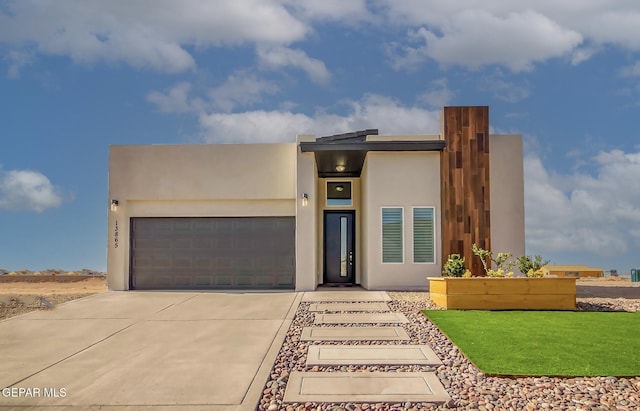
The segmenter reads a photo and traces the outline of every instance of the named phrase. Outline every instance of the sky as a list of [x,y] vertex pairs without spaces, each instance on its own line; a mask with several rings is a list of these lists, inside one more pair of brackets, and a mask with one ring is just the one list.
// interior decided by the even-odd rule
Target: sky
[[0,268],[39,270],[49,268],[106,270],[108,145],[293,142],[297,134],[327,135],[377,127],[381,134],[437,134],[440,111],[444,105],[489,105],[491,133],[524,135],[526,251],[559,264],[587,264],[624,273],[640,264],[640,4],[635,0],[481,0],[240,0],[236,1],[156,0],[0,0]]

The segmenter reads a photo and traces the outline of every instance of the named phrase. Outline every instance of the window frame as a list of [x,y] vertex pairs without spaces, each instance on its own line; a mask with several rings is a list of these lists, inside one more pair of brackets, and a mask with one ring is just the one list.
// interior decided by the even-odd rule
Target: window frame
[[[437,247],[436,234],[437,230],[436,215],[436,207],[434,206],[418,205],[420,206],[412,206],[412,231],[411,235],[412,243],[412,264],[436,264],[437,258]],[[416,258],[415,229],[415,209],[432,209],[432,232],[431,232],[433,244],[433,250],[432,261],[420,262],[416,262]]]
[[[325,207],[330,208],[337,207],[335,208],[344,207],[353,207],[354,202],[353,193],[353,181],[351,180],[335,179],[337,180],[325,180]],[[341,204],[330,204],[329,193],[329,183],[344,183],[349,185],[349,197],[348,199],[349,203]]]
[[[405,242],[404,235],[405,225],[404,206],[381,206],[380,209],[380,220],[381,224],[380,233],[380,249],[381,253],[380,255],[382,264],[405,264]],[[400,214],[401,230],[400,230],[401,248],[400,253],[401,261],[384,261],[384,231],[383,214],[385,209],[400,209]]]

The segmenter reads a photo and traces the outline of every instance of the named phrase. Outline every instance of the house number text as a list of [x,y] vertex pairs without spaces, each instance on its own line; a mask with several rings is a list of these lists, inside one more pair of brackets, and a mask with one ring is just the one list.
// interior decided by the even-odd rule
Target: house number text
[[118,244],[119,238],[118,239],[119,233],[118,222],[116,219],[115,223],[114,236],[114,248],[118,248]]

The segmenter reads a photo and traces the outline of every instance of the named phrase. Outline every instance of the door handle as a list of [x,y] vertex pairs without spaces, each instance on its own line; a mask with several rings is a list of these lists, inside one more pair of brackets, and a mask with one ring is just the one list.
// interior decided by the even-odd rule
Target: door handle
[[353,265],[353,253],[351,250],[349,253],[349,264],[352,265]]

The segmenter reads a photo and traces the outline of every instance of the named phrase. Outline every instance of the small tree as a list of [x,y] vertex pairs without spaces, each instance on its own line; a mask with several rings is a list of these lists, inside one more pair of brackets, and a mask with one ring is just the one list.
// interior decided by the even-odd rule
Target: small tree
[[[490,277],[512,277],[513,273],[512,269],[516,263],[515,261],[508,261],[512,254],[510,253],[498,253],[496,257],[494,257],[491,251],[483,249],[474,244],[473,243],[472,248],[473,253],[480,258],[485,271],[486,275]],[[487,264],[487,259],[489,260],[489,264]],[[493,265],[495,265],[495,269],[493,269]]]
[[529,256],[522,256],[517,259],[518,266],[521,272],[528,277],[544,277],[544,272],[542,271],[542,267],[548,264],[550,260],[542,261],[541,255],[537,255],[533,257]]

